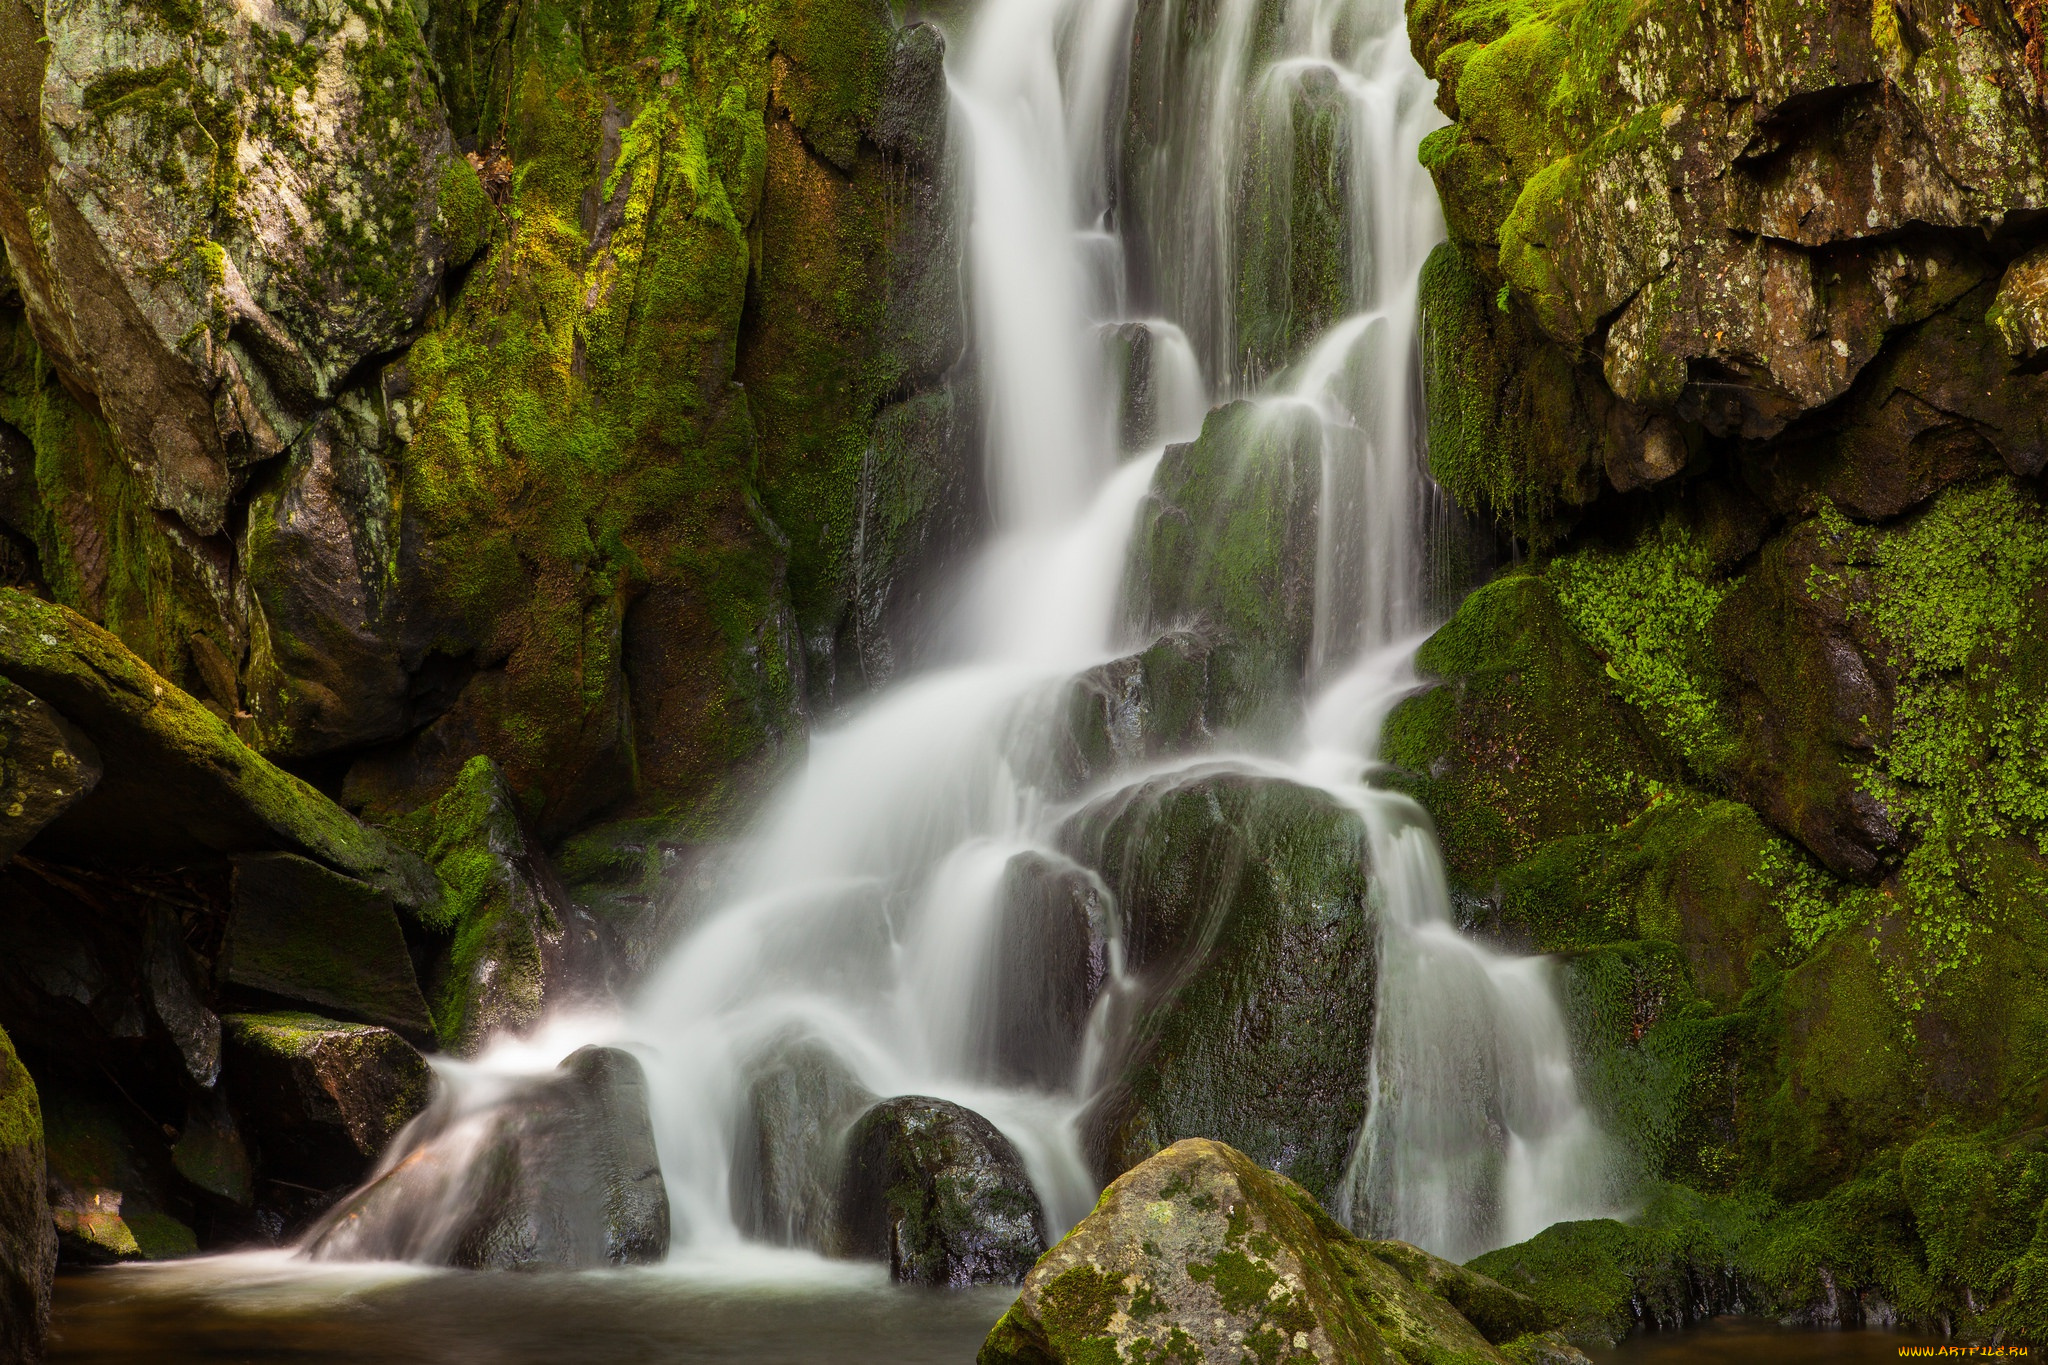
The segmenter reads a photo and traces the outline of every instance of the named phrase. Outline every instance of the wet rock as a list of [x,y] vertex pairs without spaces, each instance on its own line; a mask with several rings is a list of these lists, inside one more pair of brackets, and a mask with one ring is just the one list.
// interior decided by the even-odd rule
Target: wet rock
[[255,1140],[263,1172],[318,1189],[327,1189],[356,1180],[399,1130],[427,1105],[432,1074],[417,1050],[390,1029],[300,1013],[281,1012],[224,1016],[228,1082],[242,1130]]
[[1077,676],[1069,686],[1061,767],[1076,787],[1141,762],[1200,750],[1224,727],[1227,704],[1212,642],[1193,631],[1173,631],[1161,636],[1141,652],[1104,663]]
[[747,1108],[740,1125],[733,1179],[735,1218],[746,1232],[775,1243],[827,1251],[832,1247],[834,1208],[849,1128],[876,1100],[829,1047],[807,1039],[777,1048],[760,1066],[749,1087]]
[[19,1361],[38,1361],[49,1320],[52,1284],[58,1253],[57,1237],[47,1197],[44,1125],[37,1089],[4,1033],[0,1033],[0,1355]]
[[997,895],[1000,911],[977,997],[983,1004],[973,1050],[982,1074],[1003,1083],[1058,1091],[1075,1082],[1090,1012],[1105,980],[1109,907],[1101,882],[1085,868],[1041,853],[1029,852],[1012,857],[1004,871]]
[[456,1239],[450,1263],[474,1269],[521,1269],[651,1264],[667,1255],[671,1217],[647,1108],[646,1083],[639,1063],[627,1053],[608,1047],[585,1047],[563,1062],[556,1075],[512,1105],[490,1135],[479,1163],[481,1178],[472,1214]]
[[2008,266],[2000,281],[1994,302],[1986,317],[1997,329],[2009,353],[2017,359],[2031,358],[2048,344],[2048,247],[2036,247]]
[[101,772],[99,757],[91,742],[47,705],[23,689],[0,676],[0,864],[15,854],[51,821],[91,791]]
[[246,1209],[254,1200],[254,1166],[234,1117],[223,1096],[217,1093],[191,1100],[185,1122],[170,1152],[175,1171],[196,1187]]
[[[1101,1359],[1273,1360],[1387,1364],[1418,1360],[1498,1365],[1506,1358],[1490,1338],[1526,1342],[1524,1323],[1543,1320],[1527,1298],[1400,1243],[1363,1243],[1333,1222],[1304,1190],[1221,1143],[1191,1138],[1161,1152],[1113,1182],[1092,1214],[1033,1268],[1016,1303],[993,1329],[977,1357],[981,1365],[1061,1365]],[[1453,1287],[1489,1317],[1490,1334],[1462,1316],[1448,1295]]]
[[44,1087],[44,1127],[47,1140],[49,1205],[65,1259],[91,1263],[131,1259],[162,1259],[192,1254],[198,1249],[188,1210],[173,1200],[176,1186],[162,1133],[112,1087],[74,1078]]
[[184,940],[179,915],[160,903],[149,912],[143,970],[150,1010],[178,1050],[188,1077],[202,1087],[213,1088],[219,1074],[221,1050],[221,1026],[218,1018],[205,1002],[198,963]]
[[1044,1249],[1044,1216],[1020,1159],[1008,1140],[979,1114],[942,1100],[913,1096],[883,1101],[861,1117],[848,1136],[837,1209],[840,1251],[848,1256],[888,1261],[895,1281],[946,1287],[1019,1282]]
[[219,975],[224,985],[254,994],[321,1008],[341,1017],[386,1026],[420,1043],[432,1035],[434,1027],[416,981],[412,960],[390,897],[365,883],[344,877],[294,854],[258,854],[234,859],[232,910],[221,952]]
[[1240,401],[1211,412],[1197,441],[1166,448],[1135,532],[1126,590],[1129,615],[1149,636],[1186,629],[1213,641],[1212,682],[1223,726],[1256,730],[1285,727],[1298,709],[1298,694],[1312,644],[1322,445],[1321,425],[1303,406]]
[[1253,138],[1244,153],[1235,301],[1240,373],[1251,379],[1262,378],[1298,358],[1308,344],[1349,311],[1354,280],[1350,173],[1354,111],[1332,71],[1312,66],[1298,71],[1276,71],[1258,97]]
[[21,209],[0,216],[32,321],[58,367],[105,412],[126,455],[145,476],[151,502],[205,537],[220,532],[239,469],[280,453],[358,360],[397,345],[429,305],[454,239],[475,240],[475,174],[454,154],[415,16],[409,11],[367,17],[293,5],[250,12],[214,3],[118,15],[88,2],[43,14],[35,64],[6,86],[5,113],[41,155],[6,168],[9,196],[43,223],[33,231]]
[[453,936],[429,979],[440,1046],[458,1056],[473,1056],[494,1033],[521,1033],[538,1021],[545,1008],[605,994],[617,969],[608,928],[564,895],[552,868],[527,829],[514,795],[497,765],[481,755],[466,763],[449,789],[409,822],[447,894],[430,927]]
[[99,750],[105,773],[90,795],[62,814],[40,837],[50,855],[90,863],[173,865],[216,855],[269,850],[299,853],[378,888],[415,912],[438,905],[439,888],[421,861],[360,823],[300,779],[280,771],[240,741],[224,721],[159,676],[110,634],[63,607],[0,588],[0,673],[64,714]]
[[1215,1133],[1327,1198],[1342,1177],[1368,1096],[1378,938],[1369,896],[1365,832],[1357,816],[1319,792],[1279,780],[1199,767],[1129,788],[1078,814],[1061,833],[1062,845],[1102,877],[1120,914],[1124,965],[1136,988],[1118,1002],[1111,1053],[1101,1073],[1110,1079],[1082,1118],[1084,1144],[1101,1178],[1110,1179],[1177,1139]]

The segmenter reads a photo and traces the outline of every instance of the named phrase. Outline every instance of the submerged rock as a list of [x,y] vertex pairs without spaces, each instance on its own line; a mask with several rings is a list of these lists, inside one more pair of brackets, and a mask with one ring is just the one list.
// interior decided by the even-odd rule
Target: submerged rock
[[450,1263],[474,1269],[519,1269],[650,1264],[666,1256],[670,1234],[670,1210],[648,1113],[644,1073],[632,1055],[610,1047],[585,1047],[563,1062],[555,1075],[511,1107],[490,1136],[478,1164],[480,1178],[471,1215],[453,1245]]
[[50,1313],[52,1284],[58,1253],[58,1241],[46,1194],[46,1167],[44,1126],[36,1085],[19,1060],[5,1033],[0,1031],[0,1357],[17,1361],[39,1360]]
[[1280,1169],[1322,1197],[1337,1187],[1365,1112],[1373,1034],[1378,935],[1370,901],[1365,832],[1358,817],[1322,793],[1289,782],[1206,767],[1141,783],[1081,812],[1062,832],[1062,842],[1109,885],[1122,918],[1123,961],[1137,988],[1121,1002],[1106,1087],[1082,1118],[1084,1142],[1101,1179],[1113,1178],[1170,1142],[1209,1133]]
[[99,757],[91,742],[42,701],[0,675],[0,863],[7,861],[55,818],[90,792],[102,773]]
[[[1033,1268],[1017,1301],[992,1331],[977,1357],[981,1365],[1056,1365],[1137,1360],[1339,1362],[1345,1365],[1499,1365],[1523,1358],[1546,1319],[1536,1303],[1500,1285],[1401,1243],[1364,1243],[1337,1225],[1303,1189],[1221,1143],[1195,1138],[1177,1143],[1115,1180],[1091,1214]],[[1460,1314],[1461,1300],[1481,1321]]]
[[262,1146],[265,1167],[295,1181],[323,1189],[360,1179],[367,1165],[428,1102],[432,1083],[429,1068],[417,1050],[390,1029],[301,1013],[233,1014],[223,1019],[234,1099],[246,1126]]
[[1043,1212],[1016,1150],[986,1119],[954,1103],[911,1095],[885,1101],[864,1114],[848,1136],[837,1214],[841,1251],[849,1256],[888,1260],[895,1281],[946,1287],[1019,1282],[1045,1247]]

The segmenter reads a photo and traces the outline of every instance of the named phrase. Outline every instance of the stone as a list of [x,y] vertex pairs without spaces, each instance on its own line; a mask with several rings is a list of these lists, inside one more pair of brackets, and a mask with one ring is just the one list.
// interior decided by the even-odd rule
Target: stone
[[176,1185],[161,1133],[113,1088],[71,1079],[69,1084],[44,1087],[44,1128],[47,1141],[49,1206],[65,1259],[94,1263],[138,1259],[165,1259],[193,1254],[199,1247],[186,1210],[175,1196]]
[[418,1051],[392,1030],[367,1024],[338,1021],[306,1013],[278,1012],[225,1015],[226,1075],[241,1130],[256,1141],[261,1170],[322,1190],[355,1181],[411,1119],[426,1107],[432,1087],[431,1071]]
[[1215,646],[1197,632],[1181,630],[1165,633],[1140,652],[1109,661],[1079,674],[1067,686],[1065,725],[1059,734],[1062,775],[1074,788],[1143,762],[1197,751],[1209,744],[1226,724],[1227,703]]
[[105,772],[89,796],[65,812],[42,836],[54,855],[85,861],[170,864],[218,855],[271,850],[299,853],[376,887],[415,913],[438,905],[439,888],[420,860],[357,821],[308,784],[280,770],[242,743],[223,720],[155,673],[112,635],[69,609],[0,588],[0,673],[56,709],[97,746]]
[[511,1105],[493,1129],[479,1158],[481,1182],[472,1211],[456,1240],[450,1263],[472,1269],[525,1269],[657,1264],[668,1254],[670,1211],[648,1112],[644,1074],[632,1055],[610,1047],[585,1047],[564,1061],[553,1076]]
[[58,1239],[47,1197],[44,1125],[37,1088],[4,1032],[0,1032],[0,1355],[23,1362],[39,1361],[50,1315],[52,1289],[58,1254]]
[[[1116,1179],[1090,1215],[1033,1267],[1016,1302],[990,1333],[978,1356],[979,1365],[1063,1365],[1091,1361],[1158,1359],[1217,1362],[1248,1359],[1378,1365],[1424,1360],[1450,1365],[1497,1365],[1508,1357],[1491,1340],[1526,1341],[1526,1323],[1546,1321],[1535,1303],[1512,1291],[1401,1243],[1363,1243],[1330,1219],[1306,1191],[1220,1142],[1191,1138],[1177,1143]],[[1491,1334],[1460,1315],[1451,1291],[1487,1315]]]
[[984,1003],[973,1045],[979,1074],[1007,1085],[1033,1087],[1049,1092],[1068,1090],[1075,1084],[1090,1013],[1102,988],[1107,968],[1109,906],[1100,880],[1084,867],[1037,852],[1024,852],[1007,862],[996,894],[1001,908],[976,998]]
[[204,1001],[199,967],[183,938],[181,920],[172,908],[158,903],[149,914],[142,960],[147,1002],[156,1019],[174,1044],[188,1076],[201,1087],[212,1089],[220,1073],[221,1029],[219,1019]]
[[772,1049],[753,1070],[735,1153],[733,1185],[736,1220],[749,1234],[777,1244],[829,1251],[833,1247],[835,1206],[849,1128],[877,1099],[825,1043],[812,1039],[792,1039]]
[[1296,714],[1313,638],[1319,500],[1322,480],[1322,433],[1318,420],[1302,406],[1239,401],[1211,412],[1197,441],[1167,447],[1137,521],[1125,589],[1128,615],[1146,637],[1187,630],[1213,641],[1210,667],[1221,725],[1260,733],[1285,730]]
[[958,1104],[912,1095],[881,1102],[859,1118],[848,1135],[836,1213],[839,1252],[850,1257],[886,1261],[896,1282],[955,1288],[1021,1281],[1045,1247],[1044,1213],[1013,1145],[985,1119]]
[[224,986],[334,1012],[343,1018],[383,1025],[422,1043],[433,1034],[433,1023],[416,981],[412,960],[390,897],[367,884],[341,876],[297,854],[242,855],[234,860],[232,906],[221,951],[219,977]]
[[205,537],[222,531],[238,469],[279,454],[358,362],[403,340],[431,303],[453,239],[474,238],[475,175],[454,153],[416,16],[409,11],[367,17],[294,5],[246,12],[221,3],[116,14],[87,1],[43,13],[27,81],[5,83],[7,117],[26,128],[43,164],[6,168],[11,213],[0,214],[10,258],[23,263],[24,301],[53,361],[82,392],[92,394],[148,487],[151,502]]
[[1365,831],[1357,815],[1322,793],[1281,780],[1200,767],[1131,786],[1078,813],[1060,832],[1063,847],[1102,878],[1118,911],[1123,965],[1133,988],[1119,995],[1100,1074],[1109,1079],[1081,1119],[1084,1146],[1101,1180],[1110,1180],[1173,1141],[1210,1133],[1273,1165],[1322,1197],[1335,1197],[1369,1095],[1378,946]]
[[223,1097],[217,1093],[190,1101],[185,1122],[171,1150],[172,1164],[178,1173],[197,1188],[246,1209],[254,1200],[254,1166],[237,1124]]
[[2011,355],[2019,359],[2031,358],[2048,344],[2048,247],[2036,247],[2008,266],[2000,281],[1994,302],[1986,317],[1997,329]]
[[47,705],[22,688],[0,676],[0,864],[13,856],[47,825],[91,791],[101,775],[100,759],[92,743]]

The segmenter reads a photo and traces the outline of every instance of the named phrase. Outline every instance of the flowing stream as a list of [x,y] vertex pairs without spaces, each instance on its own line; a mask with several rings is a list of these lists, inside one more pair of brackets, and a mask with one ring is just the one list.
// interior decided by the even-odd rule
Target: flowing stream
[[[1440,608],[1429,560],[1440,508],[1420,459],[1415,280],[1441,225],[1415,146],[1440,121],[1409,53],[1399,0],[1161,0],[1141,15],[1131,0],[985,0],[968,31],[949,35],[954,137],[965,140],[971,304],[995,531],[943,622],[944,661],[910,673],[812,740],[808,758],[767,808],[716,905],[700,915],[617,1017],[554,1021],[533,1039],[503,1042],[475,1063],[440,1063],[445,1093],[384,1161],[417,1171],[404,1233],[324,1240],[321,1255],[434,1257],[473,1189],[469,1165],[487,1111],[583,1041],[628,1045],[645,1064],[678,1259],[728,1259],[749,1247],[814,1243],[825,1182],[794,1186],[766,1208],[745,1150],[764,1078],[828,1077],[784,1087],[783,1146],[834,1140],[845,1093],[936,1095],[983,1113],[1015,1143],[1056,1235],[1086,1214],[1098,1191],[1076,1130],[1103,1046],[1084,1047],[1066,1076],[1033,1087],[998,1081],[986,1040],[1019,1021],[990,1018],[1007,869],[1023,854],[1065,864],[1053,834],[1075,803],[1056,783],[1061,702],[1073,677],[1136,648],[1122,600],[1133,528],[1166,444],[1195,438],[1212,403],[1249,396],[1261,421],[1315,424],[1323,445],[1307,721],[1285,742],[1179,756],[1315,785],[1358,813],[1367,829],[1382,960],[1369,1112],[1340,1201],[1353,1226],[1463,1259],[1563,1219],[1608,1213],[1601,1140],[1580,1102],[1547,962],[1498,955],[1456,932],[1433,830],[1413,801],[1372,783],[1380,724],[1415,684],[1409,659]],[[1124,380],[1146,366],[1149,448],[1125,449]],[[1121,973],[1111,913],[1105,972]],[[1121,374],[1112,351],[1144,340]]]

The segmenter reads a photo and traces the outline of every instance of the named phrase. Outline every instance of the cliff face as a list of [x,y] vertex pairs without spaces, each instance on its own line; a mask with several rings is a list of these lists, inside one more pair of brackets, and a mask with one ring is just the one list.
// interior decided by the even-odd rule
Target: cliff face
[[1530,1276],[1563,1278],[1614,1317],[1682,1318],[1730,1300],[1840,1318],[1900,1316],[1985,1332],[2042,1333],[2043,1078],[2048,1072],[2043,656],[2048,616],[2042,303],[2048,136],[2040,18],[2032,4],[1477,4],[1419,0],[1409,33],[1453,123],[1424,144],[1451,231],[1423,279],[1431,465],[1441,483],[1521,541],[1526,562],[1470,599],[1421,656],[1441,686],[1396,714],[1386,743],[1438,820],[1470,923],[1512,941],[1565,954],[1589,1084],[1649,1172],[1723,1200],[1659,1199],[1660,1241],[1518,1249]]
[[498,762],[541,833],[554,840],[603,816],[662,813],[707,828],[820,700],[884,673],[919,560],[964,517],[963,408],[944,381],[962,346],[945,216],[929,212],[945,172],[942,42],[928,27],[897,31],[883,6],[849,3],[582,8],[516,3],[466,7],[108,5],[0,6],[0,222],[13,282],[0,286],[0,503],[10,584],[32,588],[110,628],[165,677],[215,706],[257,751],[310,773],[355,808],[387,816],[422,806],[478,752]]

